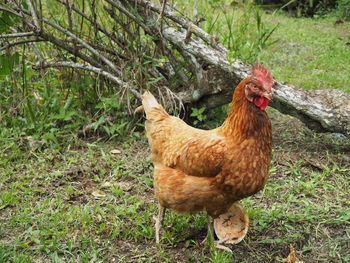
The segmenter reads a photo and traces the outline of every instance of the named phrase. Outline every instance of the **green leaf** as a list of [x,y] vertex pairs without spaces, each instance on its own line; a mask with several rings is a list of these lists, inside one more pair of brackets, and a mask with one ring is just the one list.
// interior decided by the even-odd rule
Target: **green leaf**
[[95,122],[94,126],[93,124],[94,131],[96,131],[100,125],[104,122],[105,118],[105,116],[103,115],[97,120],[99,121]]
[[69,112],[65,112],[65,114],[63,120],[67,121],[72,120],[72,117],[77,114],[76,113],[75,111],[67,111]]
[[60,120],[64,119],[65,115],[65,109],[64,108],[60,108],[59,114],[54,115],[54,116],[51,118]]
[[113,134],[112,133],[111,129],[107,126],[103,126],[103,128],[105,131],[109,136]]
[[42,137],[42,139],[46,141],[47,142],[51,142],[49,141],[57,143],[57,139],[53,133],[49,132],[47,133],[45,133]]
[[0,58],[0,75],[9,75],[13,70],[14,66],[18,65],[20,60],[20,56],[18,52],[17,52],[12,55],[1,55]]
[[0,27],[0,33],[4,33],[5,32],[12,26],[16,23],[20,22],[20,19],[16,16],[13,14],[6,12],[0,12],[0,22],[1,20]]
[[11,72],[10,65],[9,56],[3,55],[1,55],[0,58],[0,75],[9,75]]

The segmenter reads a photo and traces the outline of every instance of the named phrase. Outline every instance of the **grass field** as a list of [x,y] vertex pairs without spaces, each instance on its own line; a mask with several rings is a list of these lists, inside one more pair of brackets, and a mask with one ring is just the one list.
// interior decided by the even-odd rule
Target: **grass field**
[[275,44],[262,51],[260,57],[273,71],[274,77],[292,84],[308,89],[340,89],[350,93],[350,28],[350,24],[346,23],[335,25],[335,18],[318,19],[302,18],[297,19],[280,15],[266,15],[265,18],[269,23],[278,24],[278,28],[271,37],[270,41],[277,41]]
[[[298,257],[305,262],[350,262],[349,248],[350,244],[350,213],[349,209],[350,189],[350,144],[348,140],[335,138],[330,135],[318,135],[308,130],[298,121],[269,109],[269,114],[273,123],[275,148],[270,180],[262,192],[242,202],[251,220],[249,232],[243,242],[232,247],[233,254],[204,247],[199,243],[206,235],[206,217],[203,213],[188,215],[167,214],[161,245],[155,246],[152,217],[155,213],[155,201],[152,188],[152,167],[145,138],[126,140],[122,143],[113,141],[107,143],[80,141],[73,148],[67,147],[58,150],[46,148],[41,151],[15,152],[5,149],[1,151],[0,206],[0,262],[251,262],[279,262],[288,255],[290,243],[296,248]],[[26,148],[26,144],[19,147]]]
[[[275,78],[307,89],[340,89],[350,93],[350,22],[336,24],[337,18],[333,16],[314,19],[308,18],[295,18],[279,12],[259,12],[261,22],[257,27],[257,10],[253,8],[248,9],[230,5],[230,1],[225,5],[211,5],[204,1],[191,1],[180,1],[179,8],[193,17],[192,9],[195,2],[197,3],[197,9],[198,17],[204,16],[207,20],[200,25],[209,32],[218,34],[220,40],[229,50],[235,58],[239,57],[245,61],[255,62],[256,57],[270,68]],[[257,39],[262,36],[262,32],[269,32],[276,27],[276,28],[266,42],[260,44],[261,51],[257,56],[254,52],[257,44]]]

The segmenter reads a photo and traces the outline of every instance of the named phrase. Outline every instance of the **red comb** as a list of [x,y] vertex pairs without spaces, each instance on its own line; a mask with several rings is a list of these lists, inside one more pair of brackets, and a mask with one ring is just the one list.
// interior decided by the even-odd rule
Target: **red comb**
[[261,64],[256,63],[258,64],[253,64],[252,68],[252,72],[256,79],[260,81],[262,85],[269,93],[272,91],[273,79],[267,69]]

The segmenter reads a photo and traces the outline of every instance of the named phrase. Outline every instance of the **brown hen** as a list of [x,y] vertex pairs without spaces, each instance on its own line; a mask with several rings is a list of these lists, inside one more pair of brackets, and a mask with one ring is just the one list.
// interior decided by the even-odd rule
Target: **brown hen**
[[146,115],[146,131],[152,154],[152,158],[154,165],[154,179],[155,193],[159,202],[159,213],[156,219],[156,241],[159,242],[159,234],[166,207],[180,213],[189,213],[201,211],[206,211],[213,219],[227,211],[234,202],[254,194],[263,188],[267,179],[271,157],[272,144],[271,125],[265,110],[271,97],[273,80],[269,73],[262,65],[255,64],[252,70],[252,76],[245,78],[235,89],[229,114],[227,118],[221,126],[212,130],[204,130],[193,128],[180,119],[169,115],[150,92],[144,92],[142,102]]

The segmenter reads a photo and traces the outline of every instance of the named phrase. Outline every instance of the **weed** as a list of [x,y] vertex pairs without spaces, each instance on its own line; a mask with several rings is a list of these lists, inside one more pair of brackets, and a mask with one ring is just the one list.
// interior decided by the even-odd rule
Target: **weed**
[[[269,111],[274,126],[275,152],[269,180],[263,191],[242,201],[251,221],[248,234],[243,242],[233,247],[234,256],[222,251],[208,249],[198,244],[206,235],[206,214],[180,215],[170,211],[166,216],[160,245],[155,245],[153,217],[156,205],[153,189],[152,166],[145,137],[139,132],[133,133],[134,138],[126,138],[134,124],[125,114],[126,108],[114,90],[106,87],[104,81],[75,71],[61,71],[47,70],[44,77],[26,65],[26,53],[15,50],[6,57],[2,56],[0,107],[2,125],[0,132],[0,262],[233,262],[278,262],[287,256],[288,245],[293,243],[304,262],[350,262],[348,254],[349,242],[349,165],[344,158],[348,155],[349,143],[310,132],[293,119]],[[349,77],[347,64],[348,52],[344,35],[348,27],[348,23],[334,28],[332,18],[319,20],[303,19],[296,20],[279,14],[263,14],[253,8],[246,10],[227,6],[227,1],[197,1],[200,15],[206,15],[207,21],[202,24],[211,33],[216,32],[224,44],[230,46],[231,54],[249,61],[260,59],[273,69],[275,77],[307,88],[339,88],[347,91]],[[207,112],[203,109],[194,109],[192,117],[196,118],[200,127],[213,128],[227,115],[227,106]],[[126,65],[125,74],[138,78],[150,85],[161,83],[162,79],[152,79],[143,75],[145,66],[154,64],[161,68],[165,60],[148,58],[136,65]],[[106,144],[101,137],[83,141],[74,134],[89,121],[95,121],[93,129],[111,139]],[[143,52],[141,42],[134,42],[131,47]],[[311,157],[321,164],[314,166],[307,162]],[[14,18],[3,17],[5,13],[1,13],[1,19],[15,23]],[[0,33],[5,32],[4,25],[0,23]],[[103,192],[98,196],[92,194],[98,190]],[[183,3],[192,7],[193,2]],[[56,18],[64,23],[61,15]]]
[[[207,249],[198,244],[204,239],[206,232],[206,214],[182,215],[170,211],[166,214],[160,247],[154,244],[154,222],[152,218],[156,210],[152,187],[152,179],[150,173],[150,160],[146,158],[147,153],[131,162],[130,156],[134,156],[138,148],[137,144],[104,144],[100,142],[87,144],[78,152],[64,150],[47,149],[43,152],[37,151],[35,156],[20,159],[16,162],[9,162],[0,179],[0,184],[5,187],[1,190],[1,207],[0,256],[4,261],[27,260],[34,262],[41,258],[49,262],[60,260],[64,262],[88,262],[92,260],[109,261],[113,258],[121,262],[132,259],[137,262],[232,262],[232,255],[222,251]],[[297,248],[306,260],[315,257],[319,250],[315,244],[322,244],[323,256],[333,262],[339,262],[338,255],[344,255],[347,245],[347,234],[346,225],[350,216],[347,206],[349,181],[345,174],[349,173],[349,167],[338,165],[335,158],[339,158],[339,152],[335,155],[328,153],[322,170],[313,170],[300,158],[295,161],[274,165],[271,169],[271,177],[263,192],[242,201],[251,221],[246,241],[253,250],[262,252],[256,254],[243,243],[234,247],[234,260],[240,262],[273,262],[286,257],[283,251],[291,244],[298,244]],[[281,144],[275,151],[275,158],[293,156],[292,150]],[[93,195],[94,189],[101,189],[104,194],[98,198]],[[14,170],[19,174],[16,178],[12,176]],[[337,234],[329,238],[328,232]]]
[[192,112],[190,115],[191,118],[192,116],[195,120],[193,122],[194,125],[198,125],[197,124],[204,121],[208,117],[204,114],[205,108],[203,107],[198,109],[196,108],[191,108]]
[[345,84],[349,81],[350,72],[348,67],[344,67],[350,57],[350,53],[346,44],[347,41],[345,32],[349,30],[349,25],[345,24],[339,27],[334,27],[334,18],[330,17],[323,20],[318,20],[306,18],[293,19],[285,16],[277,14],[273,16],[269,15],[265,15],[265,21],[278,22],[279,26],[270,39],[270,41],[279,40],[275,45],[263,50],[260,54],[260,59],[265,62],[268,67],[272,69],[274,77],[307,89],[339,89],[346,92],[350,92],[349,86]]
[[335,12],[336,16],[340,19],[343,19],[349,21],[350,19],[350,1],[348,0],[337,0],[337,3]]
[[221,38],[222,42],[227,48],[229,52],[227,59],[232,62],[238,59],[240,59],[248,63],[252,63],[258,60],[260,51],[272,45],[277,41],[272,42],[268,40],[276,29],[277,25],[272,27],[263,22],[262,14],[257,7],[250,4],[246,5],[242,8],[236,8],[232,6],[228,7],[225,3],[225,1],[214,1],[216,2],[211,4],[211,10],[206,10],[210,7],[202,7],[203,15],[206,17],[207,21],[203,23],[203,27],[210,33],[215,32]]

